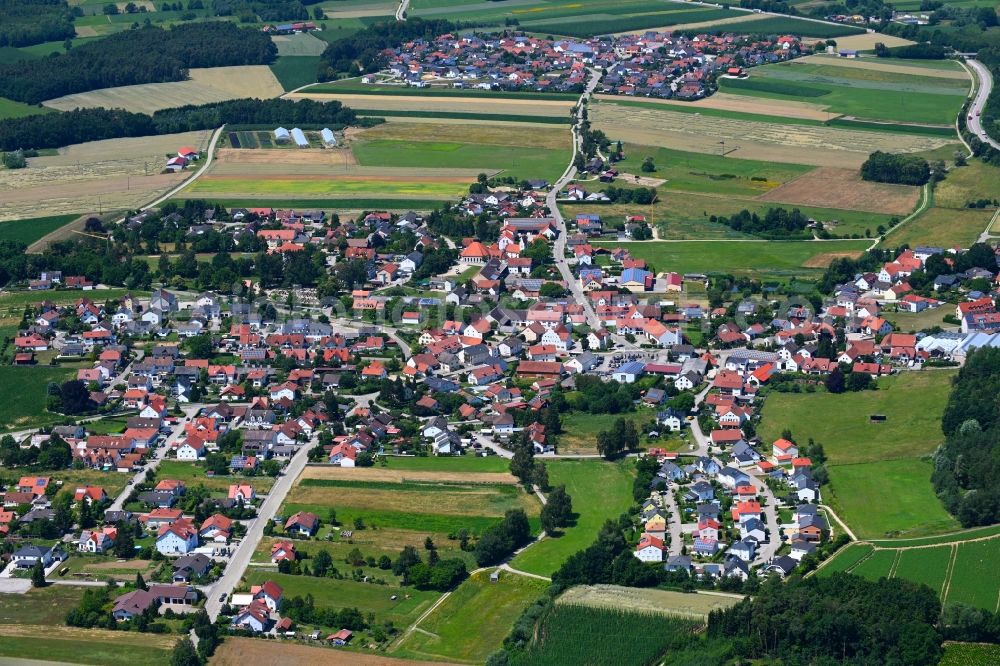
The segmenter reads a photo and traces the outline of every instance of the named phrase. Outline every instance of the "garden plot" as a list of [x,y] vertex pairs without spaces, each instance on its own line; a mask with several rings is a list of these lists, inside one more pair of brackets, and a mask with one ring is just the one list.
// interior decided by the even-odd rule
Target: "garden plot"
[[249,97],[265,99],[280,96],[285,91],[268,66],[264,65],[193,69],[189,71],[189,80],[174,82],[152,83],[103,89],[64,96],[43,102],[45,106],[63,111],[78,108],[121,108],[131,112],[150,113],[161,109],[177,107],[189,104],[196,105]]

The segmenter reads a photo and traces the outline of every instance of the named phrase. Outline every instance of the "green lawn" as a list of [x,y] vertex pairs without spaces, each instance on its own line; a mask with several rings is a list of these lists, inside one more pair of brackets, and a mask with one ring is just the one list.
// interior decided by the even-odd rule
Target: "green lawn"
[[[296,576],[250,568],[245,575],[246,586],[258,585],[270,580],[280,585],[286,598],[311,594],[319,607],[345,608],[357,607],[363,613],[374,613],[378,622],[389,620],[400,626],[408,626],[440,596],[438,592],[417,590],[412,587],[399,587],[308,576]],[[346,564],[339,562],[334,564],[343,571],[349,570]]]
[[859,538],[884,538],[892,533],[903,537],[918,536],[956,530],[958,522],[947,513],[935,495],[930,480],[933,462],[919,458],[902,458],[893,460],[844,465],[829,466],[830,485],[823,488],[824,499],[851,528]]
[[943,317],[950,313],[954,313],[954,309],[947,304],[934,308],[929,308],[920,313],[898,312],[891,312],[883,311],[882,316],[901,332],[906,333],[913,333],[937,326],[947,327],[952,326],[944,322]]
[[931,207],[917,217],[893,230],[887,235],[882,243],[884,247],[898,247],[904,244],[912,246],[927,245],[948,247],[957,245],[967,247],[976,241],[989,224],[996,209],[956,209],[937,207]]
[[[789,428],[798,442],[805,442],[811,438],[823,445],[830,465],[870,462],[913,457],[931,453],[943,439],[940,423],[954,371],[909,372],[879,379],[877,391],[834,394],[824,392],[808,393],[768,393],[757,433],[767,442],[777,440],[784,429]],[[888,418],[883,424],[870,422],[871,414],[882,414]],[[812,418],[817,414],[826,415],[821,419]]]
[[489,572],[483,570],[465,581],[393,651],[399,655],[417,659],[434,660],[442,659],[466,662],[483,663],[490,654],[500,647],[515,620],[528,605],[543,594],[548,585],[545,581],[501,571],[499,582],[489,582]]
[[[626,158],[616,165],[619,170],[638,175],[646,175],[667,181],[662,189],[753,196],[759,195],[814,169],[810,166],[752,160],[693,153],[665,148],[628,144],[624,146]],[[641,166],[646,157],[652,157],[656,168],[654,173],[642,174]]]
[[578,412],[565,416],[563,426],[564,432],[559,435],[559,450],[563,453],[596,453],[596,439],[599,432],[603,430],[611,430],[616,420],[620,418],[640,424],[655,419],[655,410],[647,409],[641,409],[637,411],[618,414],[593,414]]
[[161,461],[157,471],[157,478],[161,480],[166,479],[180,480],[190,487],[202,484],[211,491],[227,493],[230,485],[239,482],[250,483],[258,493],[265,494],[274,484],[274,478],[264,476],[246,477],[242,475],[228,476],[205,476],[205,467],[196,463],[171,459]]
[[[765,272],[769,274],[794,274],[815,273],[832,259],[831,253],[860,253],[871,243],[863,240],[847,240],[824,242],[802,241],[709,241],[592,243],[600,247],[623,247],[629,249],[634,257],[644,259],[658,271],[748,274]],[[803,266],[810,261],[810,267]]]
[[67,417],[46,411],[47,397],[46,389],[49,382],[63,383],[75,375],[73,370],[47,366],[27,367],[0,366],[0,386],[5,397],[0,403],[0,431],[21,429],[61,423]]
[[[0,311],[17,309],[19,316],[26,305],[35,305],[45,301],[50,301],[58,305],[73,303],[81,297],[85,297],[97,303],[102,303],[108,300],[117,299],[129,292],[124,289],[102,289],[85,292],[78,290],[62,290],[39,292],[22,291],[18,292],[5,292],[0,295]],[[132,294],[148,296],[149,292],[131,290]]]
[[18,118],[27,116],[53,112],[53,110],[45,107],[31,105],[16,101],[0,97],[0,120],[5,119]]
[[503,170],[503,176],[512,175],[523,180],[541,178],[553,181],[565,170],[570,155],[569,150],[562,150],[469,143],[461,141],[410,141],[386,139],[356,141],[351,147],[360,165],[367,166],[426,168],[451,168],[491,170]]
[[806,63],[793,61],[753,69],[748,79],[722,79],[720,83],[722,91],[772,99],[802,101],[824,105],[832,112],[864,119],[916,123],[949,125],[953,123],[965,99],[968,88],[967,82],[957,79],[946,79]]
[[548,537],[532,545],[515,558],[511,563],[514,568],[541,575],[550,576],[570,555],[592,544],[605,520],[616,518],[632,504],[633,467],[630,461],[611,463],[593,460],[559,460],[546,462],[552,486],[565,484],[573,503],[573,510],[578,516],[575,526],[567,527],[559,537]]

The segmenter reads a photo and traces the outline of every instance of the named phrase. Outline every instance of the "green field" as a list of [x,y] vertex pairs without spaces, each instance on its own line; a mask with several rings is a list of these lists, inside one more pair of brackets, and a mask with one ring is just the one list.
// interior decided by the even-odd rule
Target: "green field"
[[270,67],[272,71],[286,92],[293,90],[316,81],[319,63],[319,56],[313,56],[285,55],[278,58]]
[[775,16],[762,19],[752,18],[744,22],[735,22],[716,27],[712,32],[758,35],[769,35],[792,34],[803,36],[822,38],[828,38],[863,33],[864,29],[844,24],[820,23],[782,16]]
[[945,125],[952,124],[964,101],[968,88],[968,83],[960,79],[947,79],[842,67],[794,61],[756,68],[747,79],[721,79],[721,89],[727,92],[774,99],[796,100],[825,105],[832,112],[863,119]]
[[0,638],[0,656],[15,660],[30,660],[16,663],[35,663],[41,653],[49,663],[71,663],[98,666],[161,666],[170,660],[171,650],[166,647],[152,647],[144,643],[149,641],[140,634],[123,634],[128,644],[124,650],[122,632],[104,632],[99,634],[104,640],[83,635],[68,639],[54,638],[50,627],[33,627],[34,632],[26,636],[7,636]]
[[716,194],[757,196],[812,170],[811,166],[730,158],[719,155],[707,155],[656,147],[628,144],[623,147],[626,158],[615,165],[618,170],[640,175],[642,162],[648,157],[652,157],[657,170],[649,176],[668,181],[660,189],[702,192]]
[[948,588],[947,602],[961,602],[987,609],[992,612],[997,613],[1000,587],[1000,569],[996,566],[1000,555],[1000,540],[993,539],[986,541],[963,543],[959,545],[952,575]]
[[[374,613],[378,621],[390,620],[398,626],[407,626],[429,607],[441,595],[436,592],[416,590],[412,587],[399,587],[358,582],[346,579],[320,578],[282,574],[251,567],[245,575],[246,586],[258,585],[270,580],[280,585],[286,598],[312,594],[318,607],[347,608],[356,607],[364,613]],[[334,564],[344,570],[347,566],[341,561]]]
[[874,545],[881,547],[909,547],[957,543],[964,541],[1000,535],[1000,525],[991,525],[991,526],[971,528],[934,536],[903,539],[880,540],[874,539],[869,541]]
[[0,387],[16,387],[16,390],[4,390],[5,398],[0,405],[0,432],[61,423],[67,418],[46,410],[47,398],[46,388],[49,382],[63,382],[75,376],[75,370],[53,367],[26,367],[0,366]]
[[483,97],[501,99],[526,99],[576,101],[579,96],[572,93],[546,93],[493,91],[480,89],[466,88],[460,89],[439,87],[423,88],[379,86],[370,84],[364,84],[357,78],[328,83],[321,83],[307,89],[309,93],[385,95],[396,96],[412,96],[471,97]]
[[53,113],[52,109],[28,104],[0,97],[0,120],[6,119],[17,118],[45,113]]
[[933,462],[919,458],[903,458],[896,460],[829,466],[830,485],[823,488],[824,499],[851,528],[859,538],[881,538],[894,534],[906,537],[953,531],[958,527],[957,521],[946,512],[934,493],[930,480]]
[[0,222],[0,241],[7,240],[22,243],[29,245],[51,232],[56,230],[78,218],[81,214],[68,214],[45,217]]
[[584,453],[593,454],[597,452],[596,445],[596,439],[599,432],[603,430],[611,430],[616,420],[620,418],[640,424],[645,421],[655,420],[655,412],[651,410],[642,410],[618,414],[594,414],[575,412],[568,416],[564,416],[563,431],[559,436],[559,450],[563,453]]
[[955,209],[935,207],[927,210],[917,217],[888,233],[883,241],[885,247],[898,247],[904,244],[914,247],[924,245],[951,247],[957,245],[965,248],[977,241],[982,232],[986,230],[996,209]]
[[940,594],[943,589],[952,555],[952,549],[949,545],[937,548],[928,548],[906,549],[901,551],[894,575],[915,582],[926,585]]
[[465,662],[483,663],[490,654],[499,648],[514,622],[525,608],[543,594],[548,585],[545,581],[502,571],[498,583],[489,582],[489,571],[482,571],[466,580],[410,634],[393,650],[394,654],[422,660],[455,660]]
[[883,577],[888,577],[898,552],[894,550],[880,550],[874,552],[871,556],[863,560],[852,569],[850,573],[872,580],[877,580]]
[[841,550],[831,559],[826,562],[821,568],[817,570],[816,575],[821,576],[828,576],[835,573],[847,571],[858,564],[862,560],[870,555],[874,549],[870,546],[866,544],[855,544],[849,545]]
[[200,196],[235,197],[252,195],[262,198],[275,199],[313,196],[319,198],[323,197],[353,199],[381,196],[386,198],[446,200],[458,198],[466,191],[471,179],[466,182],[407,182],[403,180],[392,181],[358,178],[330,180],[306,180],[292,179],[288,180],[241,178],[223,178],[203,177],[185,189],[186,193]]
[[[360,165],[366,166],[422,168],[442,168],[496,170],[503,170],[503,175],[512,175],[522,179],[544,178],[554,182],[564,170],[569,160],[568,150],[482,144],[460,141],[411,141],[387,139],[357,141],[351,148]],[[467,185],[460,183],[436,186],[434,194],[449,196],[462,192]],[[425,193],[416,191],[406,191],[399,194],[418,195]],[[395,183],[385,188],[390,192],[394,191]],[[456,127],[456,134],[461,135],[460,131]]]
[[[797,441],[804,442],[811,438],[822,444],[831,465],[881,461],[930,454],[943,439],[940,423],[954,371],[907,372],[878,380],[878,390],[839,394],[821,393],[769,393],[766,397],[758,432],[766,442],[777,440],[785,428],[790,428]],[[872,423],[869,418],[872,413],[888,416],[884,423]],[[824,414],[828,418],[819,419],[811,418],[816,414]]]
[[[283,208],[300,208],[344,211],[345,210],[374,210],[406,212],[410,210],[419,211],[429,211],[437,209],[445,199],[391,199],[369,198],[296,198],[270,195],[259,198],[247,197],[243,198],[223,197],[213,197],[211,202],[230,208],[268,206]],[[196,198],[204,198],[197,195],[184,196],[183,194],[170,200],[182,205],[185,199]],[[458,197],[453,197],[449,199],[453,201]]]
[[573,503],[573,510],[578,516],[576,524],[565,529],[561,535],[554,538],[548,537],[534,544],[513,559],[511,564],[514,568],[540,575],[549,576],[571,555],[592,543],[605,520],[616,518],[632,504],[632,462],[609,463],[601,461],[581,461],[562,460],[546,462],[552,486],[565,484]]
[[[580,664],[660,664],[665,652],[682,636],[695,630],[699,623],[656,614],[633,612],[621,609],[598,608],[559,603],[543,616],[532,641],[524,652],[516,653],[511,662],[514,666],[542,666]],[[700,648],[702,660],[684,663],[725,663],[713,659]]]
[[537,116],[506,114],[498,114],[466,112],[431,111],[380,109],[357,109],[355,113],[359,116],[404,118],[426,118],[444,120],[476,120],[486,122],[509,122],[556,125],[572,124],[572,118],[568,116]]
[[421,471],[458,472],[492,472],[501,473],[509,471],[509,460],[498,456],[480,457],[468,455],[455,457],[443,456],[415,457],[411,456],[389,456],[385,458],[389,469]]
[[965,643],[946,642],[944,646],[944,654],[938,666],[992,666],[1000,662],[1000,645],[993,644]]
[[[624,247],[629,249],[634,257],[644,259],[658,271],[748,274],[765,272],[769,274],[803,274],[817,271],[829,262],[819,255],[831,253],[856,252],[860,254],[870,243],[862,239],[824,242],[800,241],[710,241],[591,243],[600,247]],[[803,265],[811,260],[819,266],[807,268]]]
[[0,594],[0,626],[12,624],[53,625],[63,623],[67,608],[76,605],[83,596],[84,588],[68,586],[51,586],[43,588],[33,588],[23,595]]

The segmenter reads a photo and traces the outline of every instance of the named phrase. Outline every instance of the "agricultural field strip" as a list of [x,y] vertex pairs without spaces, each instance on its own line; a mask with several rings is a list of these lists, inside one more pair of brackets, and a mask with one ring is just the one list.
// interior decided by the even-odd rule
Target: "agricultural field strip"
[[885,90],[940,95],[965,96],[968,91],[968,79],[964,77],[937,77],[919,74],[870,69],[855,69],[794,61],[786,65],[758,70],[764,78],[804,83],[805,85],[848,87],[856,89]]
[[281,96],[285,91],[269,67],[265,65],[194,69],[189,70],[189,80],[184,81],[143,84],[102,89],[60,97],[44,102],[46,107],[64,111],[76,108],[121,108],[134,112],[152,113],[157,110],[175,107],[181,104],[202,104],[246,97],[271,98]]
[[908,64],[899,64],[883,59],[847,59],[836,56],[814,55],[798,59],[799,63],[851,69],[871,70],[901,74],[910,74],[923,77],[953,79],[961,80],[967,86],[969,82],[969,77],[966,71],[957,67],[946,69],[931,68],[907,61],[902,61]]
[[637,612],[644,612],[698,619],[705,619],[711,611],[731,607],[740,601],[743,597],[739,595],[729,595],[721,593],[705,594],[690,594],[664,590],[624,587],[612,585],[581,585],[570,588],[558,597],[556,603],[626,610]]

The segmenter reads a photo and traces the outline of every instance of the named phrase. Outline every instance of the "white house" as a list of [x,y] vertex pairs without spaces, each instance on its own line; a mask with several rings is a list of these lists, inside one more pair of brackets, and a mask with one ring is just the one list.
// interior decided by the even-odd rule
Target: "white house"
[[196,461],[204,458],[206,449],[204,443],[197,439],[190,439],[177,448],[177,459],[185,461]]
[[168,525],[160,527],[156,540],[156,548],[162,555],[181,555],[189,553],[198,547],[198,532],[188,520],[181,518]]
[[648,534],[644,534],[640,540],[634,552],[635,557],[644,562],[663,562],[664,545],[663,540]]

